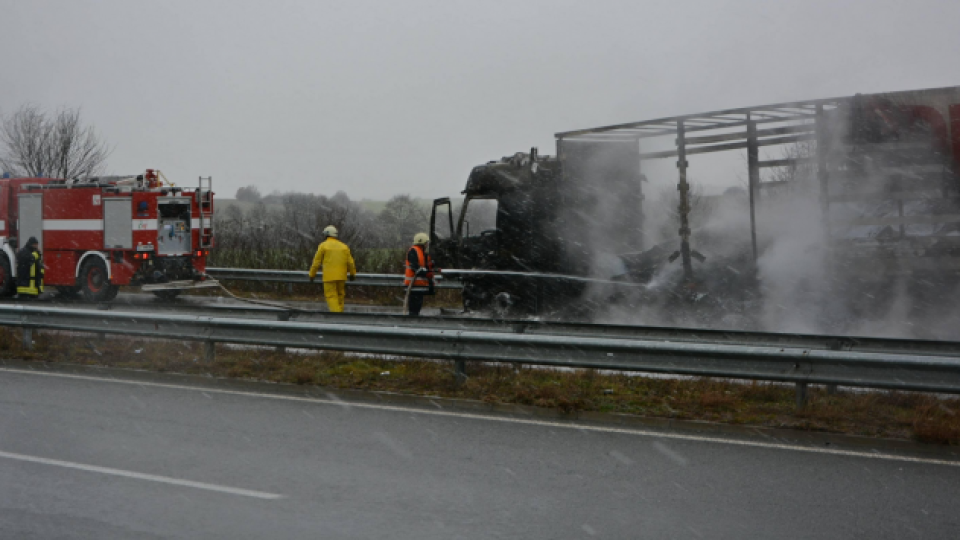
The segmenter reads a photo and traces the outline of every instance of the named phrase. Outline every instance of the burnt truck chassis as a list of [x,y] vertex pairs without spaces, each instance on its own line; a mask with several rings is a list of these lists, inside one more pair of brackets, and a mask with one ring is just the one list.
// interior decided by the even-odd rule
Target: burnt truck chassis
[[[620,228],[632,232],[617,247],[628,272],[614,279],[636,285],[650,278],[644,271],[650,258],[679,260],[683,276],[669,293],[674,301],[698,302],[712,291],[696,291],[712,282],[736,280],[737,300],[746,310],[763,291],[754,278],[759,251],[757,240],[757,207],[763,193],[784,188],[761,180],[761,168],[811,166],[819,194],[821,216],[811,216],[826,223],[824,241],[833,269],[863,261],[882,261],[884,276],[906,273],[960,281],[960,211],[956,211],[960,197],[960,87],[943,88],[793,102],[672,117],[566,132],[556,133],[557,157],[537,156],[536,149],[473,168],[463,193],[466,197],[458,221],[454,225],[450,199],[435,199],[430,223],[434,256],[441,265],[490,271],[487,275],[464,277],[464,305],[467,310],[511,310],[515,313],[542,314],[581,296],[588,286],[564,278],[589,275],[590,239],[570,232],[589,220],[571,211],[571,207],[589,208],[597,194],[583,191],[586,184],[607,190],[622,203],[614,207]],[[723,279],[697,275],[694,262],[704,258],[691,246],[689,156],[745,149],[747,157],[750,248],[747,277]],[[678,246],[668,255],[643,246],[642,171],[646,159],[677,159],[679,203]],[[464,218],[471,199],[492,198],[499,202],[496,228],[473,238],[464,237]],[[870,216],[838,221],[830,212],[836,207],[879,200],[898,209],[895,215]],[[585,161],[612,152],[634,164],[601,174],[598,182],[583,182]],[[808,143],[813,151],[803,157],[761,160],[759,148]],[[675,136],[673,150],[642,152],[644,138]],[[914,216],[904,212],[905,201],[940,200]],[[909,234],[909,227],[924,223],[940,230],[926,235]],[[437,234],[438,223],[448,221],[449,238]],[[859,236],[844,234],[859,227],[875,229]],[[881,190],[865,180],[882,178]],[[620,295],[614,286],[608,300],[613,301]],[[730,297],[717,299],[715,303],[730,303]],[[942,233],[957,228],[957,236]]]

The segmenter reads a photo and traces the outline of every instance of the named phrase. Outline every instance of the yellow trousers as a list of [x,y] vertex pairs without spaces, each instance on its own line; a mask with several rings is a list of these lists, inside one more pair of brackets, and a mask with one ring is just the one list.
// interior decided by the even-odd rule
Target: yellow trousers
[[345,293],[345,281],[341,280],[342,281],[328,281],[323,283],[324,289],[324,295],[329,308],[329,311],[337,313],[344,311]]

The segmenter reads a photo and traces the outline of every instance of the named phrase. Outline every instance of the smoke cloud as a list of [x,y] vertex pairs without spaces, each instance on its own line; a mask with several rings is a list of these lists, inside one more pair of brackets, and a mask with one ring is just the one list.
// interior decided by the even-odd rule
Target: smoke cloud
[[[744,180],[719,194],[706,194],[695,187],[691,192],[691,247],[706,258],[695,262],[692,283],[684,278],[680,259],[673,258],[679,249],[676,174],[659,176],[644,184],[644,246],[640,252],[622,254],[623,268],[602,259],[593,267],[593,277],[639,282],[643,287],[591,286],[581,300],[595,308],[597,322],[723,328],[767,331],[942,339],[960,338],[960,281],[948,255],[955,253],[960,230],[950,217],[960,215],[957,178],[929,123],[891,118],[889,111],[902,109],[903,103],[857,103],[833,112],[827,127],[829,146],[824,148],[829,174],[829,209],[825,218],[816,161],[817,145],[807,142],[781,148],[785,157],[797,159],[791,166],[768,170],[756,200],[757,256],[755,261],[750,234],[749,197]],[[609,230],[616,216],[600,207],[593,215]],[[598,240],[597,251],[610,252],[623,242]],[[854,114],[867,114],[879,107],[889,114],[852,119]],[[888,123],[872,131],[871,121],[883,117]]]

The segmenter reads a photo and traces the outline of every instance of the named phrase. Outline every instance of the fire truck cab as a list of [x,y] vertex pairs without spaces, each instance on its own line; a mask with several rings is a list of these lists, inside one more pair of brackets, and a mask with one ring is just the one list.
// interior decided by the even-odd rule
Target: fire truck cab
[[56,287],[62,297],[81,295],[85,300],[97,302],[113,300],[121,286],[138,286],[163,298],[171,298],[187,289],[218,286],[217,282],[205,276],[206,259],[213,244],[213,195],[210,178],[201,178],[198,188],[188,189],[160,183],[157,171],[148,169],[144,174],[124,177],[105,177],[82,180],[61,180],[42,178],[0,179],[0,296],[11,296],[16,290],[16,250],[31,237],[37,238],[44,262],[45,285]]

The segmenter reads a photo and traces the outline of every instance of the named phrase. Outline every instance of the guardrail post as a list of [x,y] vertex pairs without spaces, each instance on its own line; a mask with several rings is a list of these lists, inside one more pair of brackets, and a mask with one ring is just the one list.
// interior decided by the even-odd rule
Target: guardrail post
[[217,342],[211,341],[205,341],[203,347],[203,355],[204,361],[208,363],[212,363],[215,361],[216,351],[215,347]]
[[[278,314],[277,320],[281,322],[289,321],[291,317],[291,312],[283,312]],[[279,353],[285,353],[287,347],[283,346],[277,346],[275,350]]]
[[33,335],[32,328],[23,328],[22,347],[27,350],[33,350]]
[[830,395],[836,395],[838,392],[838,385],[836,384],[829,384],[826,386],[827,392]]
[[455,360],[455,378],[457,385],[464,384],[462,383],[466,382],[467,376],[465,370],[465,360]]
[[808,397],[808,383],[804,382],[796,382],[796,406],[797,410],[801,410],[807,405]]
[[[96,308],[99,311],[108,311],[111,309],[111,305],[107,303],[99,303]],[[106,333],[101,332],[96,334],[97,340],[101,341],[105,341],[107,337]]]

